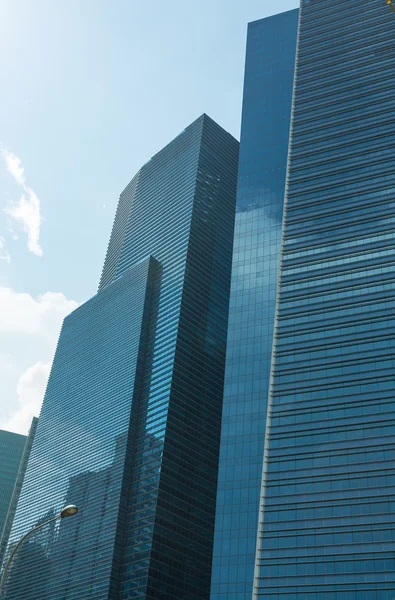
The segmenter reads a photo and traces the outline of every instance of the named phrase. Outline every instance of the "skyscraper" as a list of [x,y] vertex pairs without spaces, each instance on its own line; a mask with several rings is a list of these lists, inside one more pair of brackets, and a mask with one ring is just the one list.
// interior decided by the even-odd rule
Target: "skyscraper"
[[3,430],[0,430],[0,539],[5,524],[9,507],[16,481],[27,438],[25,435],[18,434]]
[[10,541],[10,546],[30,527],[56,513],[67,503],[79,504],[80,513],[38,533],[21,549],[5,589],[6,599],[21,600],[119,600],[134,599],[199,600],[209,596],[219,447],[238,154],[238,142],[204,114],[143,166],[121,195],[98,293],[66,318],[61,333]]
[[282,249],[281,275],[275,321],[275,333],[266,441],[254,598],[313,600],[392,600],[395,595],[395,382],[394,378],[395,354],[394,304],[395,298],[395,174],[393,160],[395,141],[394,85],[395,77],[395,18],[384,1],[362,0],[358,2],[303,0],[301,8]]
[[253,579],[266,418],[276,291],[289,136],[298,18],[298,11],[294,10],[276,16],[250,23],[248,29],[235,229],[223,413],[211,600],[251,600]]
[[[8,510],[4,522],[0,536],[0,565],[7,546],[8,540],[15,514],[28,462],[38,423],[38,418],[33,417],[29,432],[24,445],[15,482],[8,506]],[[10,451],[10,444],[6,437],[2,439],[5,443],[7,455]],[[0,480],[2,485],[7,486],[7,477],[0,474]],[[0,463],[4,469],[7,462],[2,455]],[[10,432],[0,432],[0,436],[8,433]]]

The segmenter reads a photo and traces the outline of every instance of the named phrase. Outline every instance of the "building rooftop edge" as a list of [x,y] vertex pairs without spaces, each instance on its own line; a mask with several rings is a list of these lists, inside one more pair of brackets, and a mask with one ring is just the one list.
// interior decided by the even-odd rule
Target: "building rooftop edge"
[[296,7],[296,8],[285,11],[264,17],[248,22],[248,27],[252,26],[263,21],[265,21],[278,17],[282,15],[286,15],[290,13],[292,13],[296,11],[299,11],[299,7]]
[[120,196],[126,191],[130,184],[143,168],[147,165],[160,154],[170,145],[177,139],[181,136],[190,128],[194,126],[201,121],[203,122],[207,120],[215,125],[232,138],[239,144],[239,140],[236,138],[229,132],[225,129],[211,117],[207,113],[203,112],[200,116],[186,126],[180,133],[176,135],[167,143],[159,150],[152,155],[146,162],[142,164],[140,168],[136,171],[131,180],[129,181],[120,194]]

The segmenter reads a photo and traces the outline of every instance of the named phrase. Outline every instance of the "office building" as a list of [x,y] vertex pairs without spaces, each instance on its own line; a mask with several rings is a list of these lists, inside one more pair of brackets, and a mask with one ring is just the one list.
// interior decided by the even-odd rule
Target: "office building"
[[385,2],[366,0],[356,4],[337,1],[303,0],[300,9],[251,23],[248,32],[232,278],[211,600],[275,599],[304,600],[391,600],[395,594],[393,464],[395,453],[393,438],[395,413],[393,368],[394,246],[395,233],[392,214],[395,185],[391,158],[394,145],[393,83],[395,74],[394,17]]
[[[29,432],[27,437],[16,434],[11,434],[17,438],[18,446],[20,445],[20,438],[24,437],[25,441],[16,478],[15,478],[13,490],[9,501],[8,508],[4,523],[0,537],[0,565],[2,562],[2,558],[6,549],[10,532],[15,515],[16,509],[24,478],[37,426],[39,418],[33,417]],[[4,452],[8,454],[13,445],[8,436],[3,437],[4,444],[2,451],[2,457]],[[7,485],[8,477],[0,475],[0,479],[3,490]],[[2,459],[0,464],[7,465],[7,461]],[[0,435],[5,434],[9,434],[9,432],[1,431]],[[15,444],[15,437],[11,438]]]
[[80,513],[39,530],[19,551],[5,589],[6,600],[127,600],[197,600],[209,597],[218,464],[238,158],[238,142],[204,114],[140,169],[120,197],[98,293],[66,317],[61,332],[36,435],[10,539],[9,550],[24,531],[58,513],[66,503],[78,504]]
[[267,406],[282,219],[288,149],[298,18],[298,9],[251,23],[248,28],[234,243],[224,398],[211,596],[211,600],[251,600],[254,568]]
[[395,382],[394,378],[395,344],[394,314],[395,298],[395,175],[393,157],[395,142],[394,84],[395,78],[395,16],[382,0],[362,0],[358,2],[303,0],[301,7],[283,235],[281,273],[275,323],[274,348],[266,439],[254,597],[264,600],[392,600],[395,596]]
[[3,430],[0,430],[0,537],[5,525],[8,512],[22,458],[26,442],[26,436]]

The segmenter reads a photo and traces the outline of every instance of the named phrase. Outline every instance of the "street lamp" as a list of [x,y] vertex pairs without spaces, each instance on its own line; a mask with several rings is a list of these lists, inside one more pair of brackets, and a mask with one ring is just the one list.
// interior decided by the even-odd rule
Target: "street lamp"
[[78,512],[77,506],[73,505],[66,505],[57,516],[33,528],[26,533],[19,541],[14,548],[9,557],[5,565],[0,582],[0,595],[2,592],[3,588],[6,577],[8,570],[16,552],[21,545],[29,535],[41,528],[56,520],[61,519],[72,516]]
[[60,518],[64,518],[70,516],[72,516],[78,512],[78,510],[77,506],[73,505],[67,505],[67,506],[63,508],[60,514],[56,519]]

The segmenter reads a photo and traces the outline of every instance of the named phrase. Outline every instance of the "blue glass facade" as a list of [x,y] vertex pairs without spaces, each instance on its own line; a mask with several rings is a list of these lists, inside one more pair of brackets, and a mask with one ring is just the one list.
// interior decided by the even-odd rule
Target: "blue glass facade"
[[4,528],[18,473],[26,442],[26,436],[3,430],[0,430],[0,539]]
[[[0,538],[0,565],[2,562],[4,553],[5,553],[14,518],[28,462],[38,423],[38,418],[33,417],[29,432],[25,442],[20,462],[19,467],[8,508],[8,510]],[[7,477],[3,473],[0,477],[1,485],[6,486]],[[3,453],[0,463],[2,464],[3,470],[7,463]],[[6,443],[7,453],[9,453],[12,446],[12,444]]]
[[[208,597],[210,581],[224,369],[239,143],[204,114],[170,145],[146,164],[124,193],[130,196],[130,213],[117,268],[117,277],[150,249],[162,265],[163,273],[157,311],[155,335],[147,353],[147,366],[141,386],[140,415],[136,431],[133,482],[130,492],[130,512],[124,544],[119,598],[158,598],[191,599]],[[113,236],[123,222],[117,213]],[[110,242],[108,257],[113,256]]]
[[118,529],[124,517],[124,475],[129,468],[130,450],[128,436],[130,422],[136,419],[135,384],[143,357],[140,339],[147,330],[153,295],[159,267],[154,259],[150,258],[132,268],[122,277],[70,314],[64,321],[16,514],[10,538],[11,545],[30,528],[58,514],[64,505],[74,502],[82,511],[72,518],[51,525],[31,536],[18,552],[5,589],[5,598],[50,600],[64,598],[111,598],[110,590],[119,566],[113,558]]
[[21,548],[8,580],[5,599],[22,600],[124,600],[128,599],[189,600],[208,598],[210,583],[230,279],[238,155],[238,142],[204,114],[142,167],[120,197],[98,294],[65,319],[11,536],[10,547],[25,530],[60,510],[63,504],[74,503],[82,508],[78,515],[42,530]]
[[265,428],[278,268],[292,98],[298,17],[298,11],[294,10],[249,24],[248,30],[234,244],[224,398],[211,596],[211,600],[250,600],[252,592]]
[[395,141],[394,84],[395,76],[394,15],[381,0],[362,0],[358,2],[304,0],[301,9],[281,269],[269,408],[254,597],[269,600],[389,600],[395,598],[395,401],[394,363],[395,235],[393,211],[395,199],[395,176],[392,159]]

